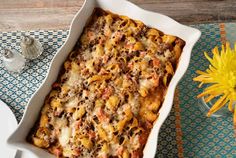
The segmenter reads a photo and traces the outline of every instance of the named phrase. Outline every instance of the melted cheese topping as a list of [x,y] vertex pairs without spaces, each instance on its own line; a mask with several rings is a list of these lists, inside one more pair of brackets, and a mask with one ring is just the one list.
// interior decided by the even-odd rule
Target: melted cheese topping
[[67,127],[62,127],[61,130],[61,134],[59,136],[59,142],[62,146],[66,146],[69,142],[69,141],[71,134],[71,129]]
[[81,158],[105,158],[109,157],[137,158],[142,157],[142,152],[146,142],[149,133],[154,123],[158,116],[158,111],[164,99],[164,95],[178,62],[179,56],[185,43],[177,37],[164,34],[158,30],[145,26],[142,22],[133,20],[125,16],[121,16],[106,12],[100,9],[96,9],[89,24],[85,28],[75,47],[64,64],[64,68],[56,83],[53,84],[52,90],[46,99],[39,120],[35,125],[29,136],[29,141],[39,147],[44,148],[58,157]]

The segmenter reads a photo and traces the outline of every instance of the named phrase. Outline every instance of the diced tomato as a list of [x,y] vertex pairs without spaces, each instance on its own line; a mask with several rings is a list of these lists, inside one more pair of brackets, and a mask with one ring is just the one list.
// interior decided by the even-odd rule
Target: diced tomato
[[146,54],[146,52],[145,51],[141,51],[140,53],[140,57],[144,57]]
[[85,64],[84,62],[80,62],[79,65],[82,69],[84,69],[86,65]]
[[109,28],[105,27],[104,31],[104,35],[107,37],[110,37],[111,33],[111,30]]
[[107,155],[103,155],[103,157],[101,158],[108,158],[108,156]]
[[108,122],[109,120],[108,116],[106,114],[101,107],[97,112],[97,116],[99,121],[102,122]]
[[115,35],[114,35],[117,40],[121,40],[123,36],[124,35],[120,32],[119,31],[115,32]]
[[135,44],[125,44],[125,46],[124,47],[128,49],[133,49],[134,45]]
[[60,84],[56,82],[54,84],[53,82],[52,88],[59,88],[60,86]]
[[61,156],[62,152],[63,151],[59,148],[56,148],[53,150],[53,154],[57,156],[57,158],[59,158]]
[[89,139],[92,139],[96,137],[96,133],[94,131],[90,130],[88,134],[89,135]]
[[91,41],[95,39],[95,35],[94,32],[90,31],[89,32],[88,30],[87,35],[89,39],[89,41]]
[[102,57],[103,63],[107,63],[109,58],[109,56],[107,55],[105,55]]
[[143,132],[139,137],[139,141],[141,145],[145,145],[146,143],[146,142],[148,135],[146,132]]
[[88,74],[89,70],[85,68],[81,71],[82,75],[84,75]]
[[103,44],[104,43],[106,39],[104,38],[100,38],[99,40],[99,44]]
[[154,58],[153,61],[153,66],[157,68],[160,67],[161,61],[160,63],[160,59],[156,58]]
[[52,137],[57,137],[60,133],[59,129],[56,129],[52,131]]
[[89,91],[87,90],[83,90],[83,95],[84,97],[88,97],[89,95]]
[[125,75],[126,79],[131,80],[132,79],[130,75],[128,74]]
[[63,108],[56,108],[56,111],[54,111],[54,115],[56,116],[60,116],[63,111]]
[[74,155],[76,156],[80,156],[81,152],[81,149],[80,148],[76,148],[75,150],[74,148]]
[[97,158],[108,158],[108,155],[104,153],[103,154],[98,156]]
[[139,152],[137,151],[133,151],[131,154],[131,158],[140,158]]
[[82,124],[82,121],[81,120],[77,120],[79,121],[76,121],[74,125],[77,130]]
[[109,72],[103,68],[101,68],[100,71],[101,76],[102,75],[110,73]]
[[128,66],[128,68],[132,69],[133,65],[132,61],[131,63],[130,61],[127,66]]
[[116,150],[118,151],[116,151],[118,155],[122,155],[123,151],[124,150],[122,146],[121,146]]
[[111,95],[113,91],[114,90],[110,87],[106,87],[108,88],[105,88],[103,92],[102,97],[104,100],[108,99]]
[[145,122],[145,126],[147,129],[151,129],[153,125],[153,124],[148,121]]
[[156,73],[154,74],[153,74],[152,78],[154,85],[154,87],[157,87],[159,84],[159,78],[160,78]]

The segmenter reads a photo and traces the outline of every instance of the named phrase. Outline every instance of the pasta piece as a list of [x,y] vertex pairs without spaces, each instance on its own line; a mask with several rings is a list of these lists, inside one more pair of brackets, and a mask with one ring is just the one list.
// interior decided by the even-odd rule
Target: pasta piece
[[48,122],[49,119],[47,115],[46,114],[42,114],[44,115],[41,115],[40,122],[40,127],[46,127],[48,125],[49,121]]
[[174,71],[171,63],[169,62],[166,63],[166,68],[165,68],[168,74],[169,74],[173,75],[174,73]]
[[58,91],[54,90],[52,90],[49,95],[49,98],[56,97],[58,95]]
[[120,120],[117,125],[116,127],[119,132],[123,132],[122,131],[124,128],[127,121],[125,118],[124,120]]
[[109,75],[95,75],[88,79],[88,83],[90,83],[96,81],[100,81],[110,79],[112,77],[110,73]]
[[136,43],[136,39],[133,37],[128,37],[127,40],[129,44],[135,44]]
[[71,62],[71,71],[74,73],[78,73],[80,70],[80,68],[77,63],[73,62]]
[[104,101],[101,99],[99,99],[95,101],[95,106],[100,108],[101,107],[104,105]]
[[54,98],[51,102],[51,107],[54,109],[58,108],[62,106],[60,100],[55,98],[55,100]]
[[146,109],[144,116],[145,119],[150,122],[154,122],[156,119],[157,117],[158,116],[151,111],[147,111]]
[[133,121],[130,127],[131,128],[137,127],[138,125],[138,120],[135,118],[133,118]]
[[61,94],[64,95],[65,95],[69,92],[70,88],[68,85],[64,84],[61,88]]
[[109,147],[107,143],[104,143],[101,150],[103,151],[101,152],[105,152],[103,153],[107,154],[109,153]]
[[150,36],[159,36],[159,31],[158,31],[155,29],[149,29],[147,33],[148,38]]
[[144,50],[144,47],[142,43],[140,42],[136,42],[133,49],[135,51],[140,51]]
[[123,30],[129,27],[131,20],[126,16],[120,16],[120,17],[122,20],[121,24],[118,26],[118,29],[123,29]]
[[114,82],[116,85],[116,86],[121,87],[122,87],[123,81],[122,82],[122,77],[117,78]]
[[141,87],[138,92],[139,92],[142,97],[146,97],[148,94],[148,89],[145,87]]
[[119,103],[119,98],[118,97],[113,95],[114,96],[109,97],[108,101],[106,103],[106,107],[111,110],[115,110],[117,107]]
[[130,105],[129,107],[125,109],[125,112],[126,120],[129,121],[132,119],[133,116]]
[[34,144],[39,147],[41,148],[45,148],[49,147],[49,142],[46,141],[42,139],[36,138],[38,137],[33,137],[33,139],[32,139]]
[[175,45],[174,47],[175,59],[179,59],[181,54],[181,50],[182,51],[180,46],[179,45]]
[[104,56],[104,49],[102,45],[100,44],[99,44],[96,46],[96,50],[94,54],[93,52],[93,54],[96,59],[97,56],[97,58],[102,56],[103,54]]
[[63,151],[63,155],[66,157],[72,157],[74,155],[74,151],[70,148],[68,147],[64,147]]
[[95,71],[94,62],[91,58],[91,60],[88,60],[86,63],[86,67],[90,73],[96,72]]
[[99,125],[97,127],[99,137],[100,135],[101,140],[107,140],[108,138],[107,139],[107,134],[103,128]]
[[171,44],[175,41],[176,37],[174,36],[168,35],[164,35],[162,38],[163,42],[170,44]]
[[113,20],[113,18],[111,14],[107,14],[109,15],[105,16],[106,23],[108,26],[112,24]]
[[85,148],[90,150],[92,148],[93,144],[91,141],[92,140],[88,140],[90,139],[85,137],[81,139],[80,138],[81,143]]
[[81,107],[73,113],[73,119],[76,120],[80,119],[86,112],[85,109],[85,107]]
[[112,73],[115,74],[121,71],[120,70],[120,69],[118,64],[112,64],[108,66],[107,69],[108,70]]
[[122,156],[122,158],[130,158],[130,155],[128,151],[126,150],[124,150]]
[[71,67],[71,62],[67,61],[64,63],[64,66],[65,70],[69,70]]

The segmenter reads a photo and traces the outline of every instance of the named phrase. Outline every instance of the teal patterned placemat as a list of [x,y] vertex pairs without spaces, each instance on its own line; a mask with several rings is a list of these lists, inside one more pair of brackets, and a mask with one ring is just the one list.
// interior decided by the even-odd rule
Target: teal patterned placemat
[[[203,51],[210,52],[216,45],[220,47],[222,42],[225,42],[225,40],[232,37],[236,37],[236,32],[233,33],[231,37],[227,36],[225,37],[225,33],[231,30],[225,30],[225,26],[229,26],[232,24],[226,24],[214,25],[210,24],[208,25],[200,25],[195,27],[202,31],[202,36],[200,40],[196,45],[192,53],[191,64],[188,70],[179,85],[180,96],[179,94],[180,101],[181,117],[181,127],[183,135],[182,139],[183,145],[183,155],[187,157],[236,157],[236,148],[234,135],[233,122],[233,114],[229,117],[219,118],[209,118],[204,115],[199,109],[198,104],[199,99],[196,99],[196,94],[199,94],[201,89],[197,88],[199,83],[193,83],[192,78],[196,76],[196,70],[205,70],[209,64],[203,55]],[[229,27],[235,30],[236,28]]]
[[175,102],[171,112],[161,129],[156,157],[160,158],[173,157],[200,158],[207,157],[231,158],[236,157],[236,140],[233,133],[233,122],[232,117],[218,118],[207,118],[199,108],[199,101],[195,96],[200,93],[200,89],[197,88],[198,84],[193,82],[192,78],[196,76],[195,71],[198,69],[205,70],[209,64],[206,60],[203,54],[203,51],[210,52],[216,45],[220,47],[226,40],[230,41],[232,45],[236,40],[236,23],[227,23],[225,24],[205,24],[193,26],[193,27],[197,28],[202,32],[202,36],[193,49],[191,57],[190,65],[186,73],[178,85]]
[[[207,67],[207,64],[203,56],[203,51],[209,51],[216,45],[221,45],[221,41],[226,39],[233,43],[236,39],[236,24],[232,23],[228,23],[226,24],[207,24],[192,26],[202,30],[202,37],[193,49],[191,62],[188,70],[184,77],[179,84],[174,103],[174,105],[169,116],[163,125],[160,131],[156,157],[158,158],[193,157],[236,157],[236,147],[235,140],[233,133],[232,118],[206,118],[199,109],[196,96],[200,91],[196,88],[197,84],[193,83],[192,79],[195,75],[195,69],[203,69]],[[44,51],[42,55],[37,59],[27,64],[23,73],[16,77],[8,73],[2,66],[2,60],[0,63],[0,99],[7,103],[14,113],[19,122],[24,112],[24,108],[32,94],[33,94],[40,85],[45,76],[51,60],[55,54],[57,49],[61,46],[66,39],[68,32],[63,30],[53,31],[43,31],[41,30],[29,32],[31,36],[33,36],[38,39],[43,43]],[[21,32],[0,32],[0,47],[7,47],[19,50],[19,45]]]
[[[65,41],[68,33],[68,31],[64,31],[60,30],[61,31],[35,31],[27,32],[32,36],[39,40],[43,45],[44,51],[41,56],[37,59],[27,63],[25,68],[23,72],[17,77],[7,72],[4,68],[1,59],[0,64],[0,99],[7,103],[14,113],[19,123],[24,111],[24,108],[29,100],[32,94],[35,92],[42,82],[46,75],[47,70],[51,61],[57,50]],[[5,47],[12,49],[21,50],[19,45],[22,32],[2,32],[0,35],[0,48]],[[0,56],[1,58],[1,53]]]

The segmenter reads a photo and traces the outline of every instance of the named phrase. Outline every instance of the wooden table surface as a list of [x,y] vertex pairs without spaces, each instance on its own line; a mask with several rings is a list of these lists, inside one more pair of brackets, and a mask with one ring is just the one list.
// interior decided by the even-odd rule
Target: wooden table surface
[[[47,29],[45,30],[60,29],[68,29],[71,21],[74,15],[79,9],[85,0],[18,0],[0,0],[0,31],[30,30]],[[229,22],[236,21],[236,0],[129,0],[141,7],[145,9],[165,14],[184,24],[214,23],[217,22]]]

